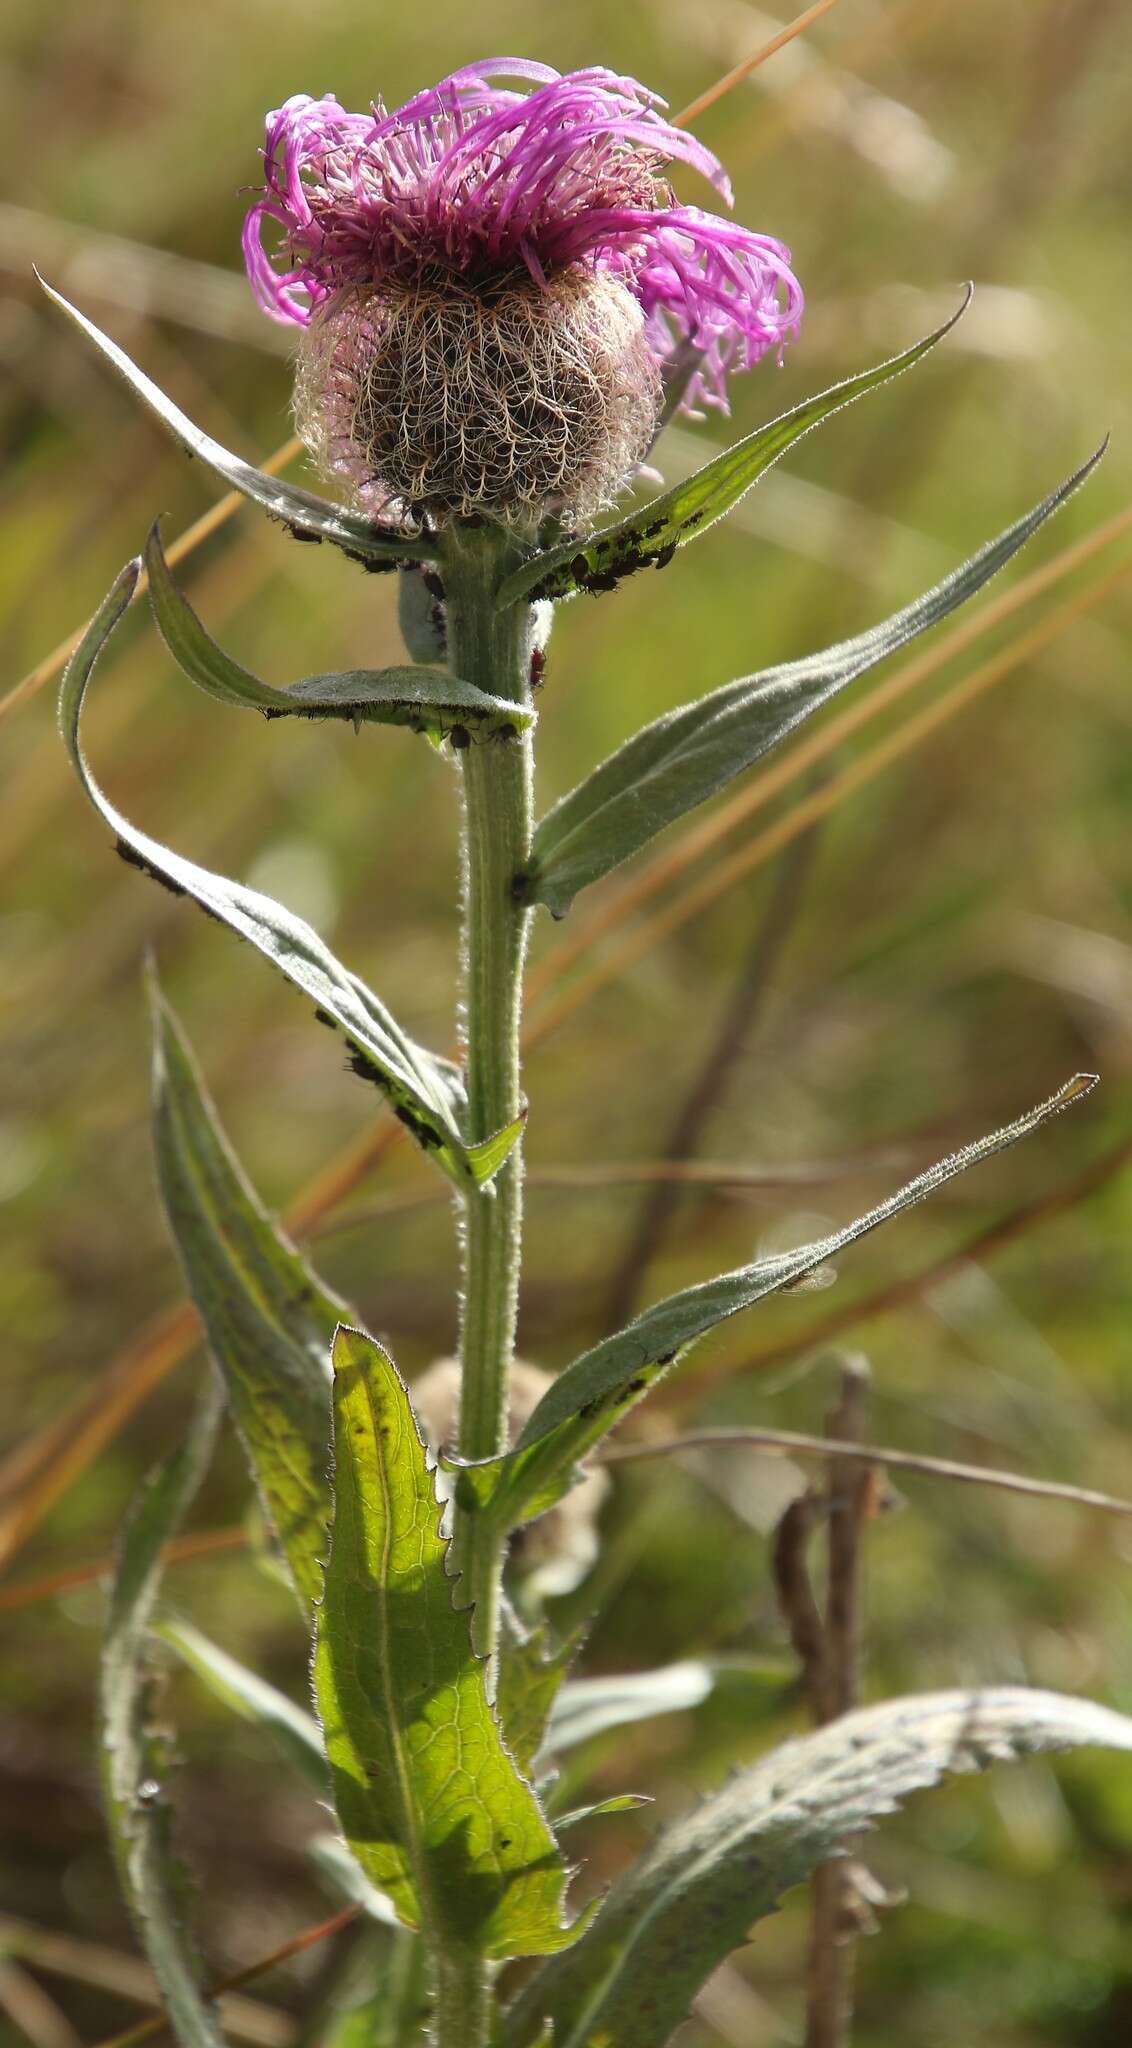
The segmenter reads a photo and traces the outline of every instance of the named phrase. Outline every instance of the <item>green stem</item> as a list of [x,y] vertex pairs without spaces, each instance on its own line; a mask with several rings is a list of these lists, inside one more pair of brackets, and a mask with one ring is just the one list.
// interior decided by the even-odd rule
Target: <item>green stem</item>
[[490,2036],[492,2015],[492,1995],[488,1967],[481,1957],[470,1951],[460,1950],[436,1956],[436,1994],[430,2037],[436,2048],[483,2048]]
[[[533,750],[529,734],[517,731],[473,739],[461,752],[464,799],[464,1027],[469,1139],[485,1139],[516,1118],[522,1107],[519,1040],[523,964],[529,915],[513,893],[514,877],[527,869],[532,833]],[[463,1222],[462,1377],[459,1449],[466,1458],[488,1458],[506,1448],[509,1374],[514,1350],[521,1252],[523,1169],[521,1145],[517,1144],[490,1190],[465,1197]],[[518,555],[513,540],[494,527],[452,529],[445,565],[450,665],[454,674],[520,706],[529,703],[533,613],[526,605],[497,610],[493,592]],[[476,1647],[494,1669],[498,1633],[501,1545],[492,1525],[457,1507],[453,1554],[475,1606]]]

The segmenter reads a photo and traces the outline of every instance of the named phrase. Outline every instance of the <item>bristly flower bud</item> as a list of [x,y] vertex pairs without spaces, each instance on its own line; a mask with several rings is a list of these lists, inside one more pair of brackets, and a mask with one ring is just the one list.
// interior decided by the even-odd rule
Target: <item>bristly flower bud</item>
[[[366,510],[399,519],[485,516],[529,526],[549,511],[578,528],[610,501],[643,457],[656,429],[665,364],[691,348],[698,363],[683,400],[726,406],[726,378],[797,334],[803,299],[782,244],[675,201],[662,173],[666,161],[680,160],[704,173],[730,203],[728,183],[712,154],[661,117],[659,100],[632,80],[597,69],[562,76],[543,65],[498,58],[461,70],[389,115],[379,102],[369,115],[348,114],[333,99],[297,95],[267,120],[266,191],[247,216],[243,246],[253,290],[271,316],[303,326],[297,397],[299,432],[326,470],[347,479]],[[261,239],[268,222],[283,230],[277,270]],[[531,90],[516,91],[491,81],[521,79]]]

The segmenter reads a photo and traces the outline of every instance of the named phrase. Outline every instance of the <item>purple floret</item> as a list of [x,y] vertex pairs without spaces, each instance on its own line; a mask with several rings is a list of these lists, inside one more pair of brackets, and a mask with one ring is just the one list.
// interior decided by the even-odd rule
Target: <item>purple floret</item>
[[[804,299],[784,244],[699,209],[675,203],[663,167],[678,161],[702,173],[730,206],[731,191],[721,165],[700,142],[663,119],[663,102],[635,81],[598,68],[562,75],[541,64],[501,57],[463,68],[389,114],[379,102],[365,115],[345,112],[333,96],[296,95],[267,119],[264,193],[247,215],[242,243],[249,276],[260,305],[276,320],[307,326],[314,312],[338,291],[452,276],[483,287],[523,269],[542,285],[554,273],[576,264],[613,274],[637,297],[645,315],[649,345],[661,366],[689,344],[700,360],[683,400],[726,406],[726,378],[797,336]],[[262,242],[267,222],[282,231],[272,255]],[[524,92],[494,82],[502,78],[523,81]]]

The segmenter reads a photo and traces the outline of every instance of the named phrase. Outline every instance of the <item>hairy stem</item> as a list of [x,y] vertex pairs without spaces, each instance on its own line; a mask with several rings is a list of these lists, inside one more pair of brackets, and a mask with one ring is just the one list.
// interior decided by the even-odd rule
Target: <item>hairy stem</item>
[[[519,1046],[522,973],[529,916],[514,892],[513,882],[528,866],[532,828],[532,747],[529,735],[517,731],[472,739],[460,752],[465,808],[463,893],[464,1021],[469,1139],[486,1138],[519,1115],[522,1105]],[[459,1449],[466,1458],[488,1458],[506,1447],[509,1375],[514,1348],[520,1270],[523,1172],[521,1144],[516,1146],[490,1190],[464,1197],[461,1351],[462,1374]],[[498,530],[484,526],[453,529],[446,564],[449,662],[454,675],[525,707],[529,700],[533,614],[525,605],[498,611],[492,594],[515,557],[514,543]],[[494,1665],[499,1615],[500,1542],[492,1526],[458,1506],[454,1532],[455,1558],[475,1605],[476,1647]]]
[[436,1994],[430,2037],[436,2048],[483,2048],[490,2036],[492,2010],[490,1978],[487,1964],[472,1951],[454,1950],[436,1956]]

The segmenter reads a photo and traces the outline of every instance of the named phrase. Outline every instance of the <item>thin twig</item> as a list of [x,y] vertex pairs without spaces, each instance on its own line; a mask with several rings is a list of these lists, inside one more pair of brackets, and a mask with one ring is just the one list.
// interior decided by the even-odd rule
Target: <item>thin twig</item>
[[811,1580],[807,1556],[809,1540],[816,1523],[826,1514],[826,1505],[817,1489],[811,1488],[791,1501],[778,1521],[771,1549],[771,1569],[778,1605],[802,1670],[803,1689],[812,1705],[820,1701],[824,1687],[825,1657],[824,1623]]
[[[864,1167],[904,1167],[913,1156],[907,1146],[895,1145],[839,1159],[779,1163],[773,1166],[750,1166],[735,1162],[690,1159],[564,1164],[532,1169],[525,1180],[528,1191],[589,1193],[622,1187],[668,1185],[734,1192],[822,1188],[858,1174]],[[308,1234],[318,1240],[424,1207],[443,1205],[451,1200],[446,1189],[430,1180],[394,1190],[371,1203],[333,1214]]]
[[751,57],[742,61],[673,117],[673,126],[685,127],[754,72],[758,68],[837,4],[837,0],[815,0],[813,4],[778,32]]
[[[829,1560],[822,1665],[812,1692],[815,1723],[820,1726],[851,1710],[858,1702],[860,1674],[863,1535],[876,1490],[873,1468],[859,1459],[830,1461],[825,1488]],[[811,1882],[811,1918],[808,1959],[806,2048],[845,2048],[850,2029],[855,1958],[854,1931],[863,1909],[854,1864],[843,1856],[820,1864]],[[839,1398],[829,1420],[830,1435],[840,1441],[861,1443],[865,1424],[868,1366],[862,1357],[843,1362]]]
[[1069,1484],[897,1449],[786,1430],[743,1426],[732,1428],[705,1428],[652,1438],[644,1442],[612,1445],[595,1462],[617,1464],[641,1461],[701,1449],[757,1448],[784,1454],[810,1453],[829,1459],[861,1460],[940,1479],[995,1488],[1020,1495],[1059,1501],[1122,1516],[1132,1516],[1132,1501]]

